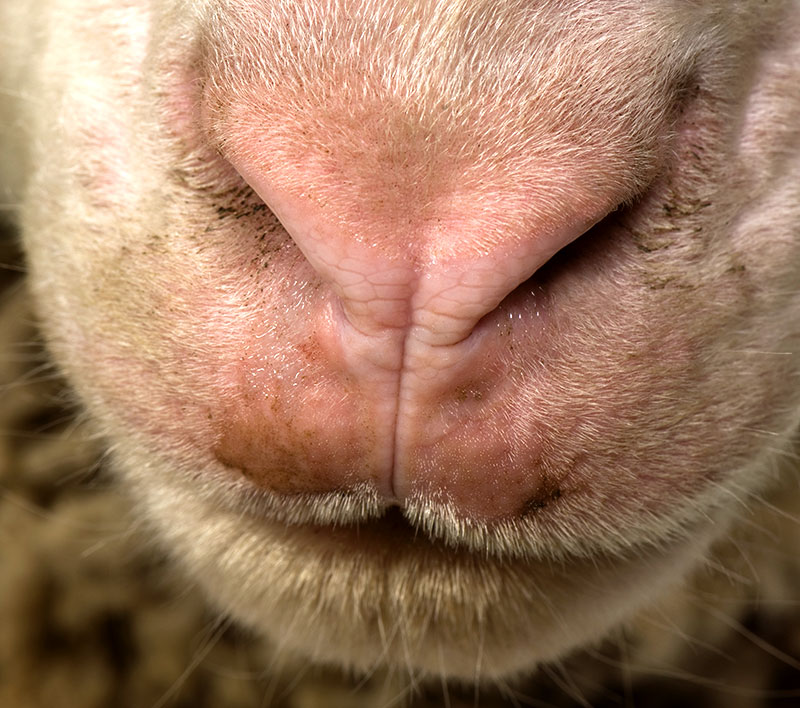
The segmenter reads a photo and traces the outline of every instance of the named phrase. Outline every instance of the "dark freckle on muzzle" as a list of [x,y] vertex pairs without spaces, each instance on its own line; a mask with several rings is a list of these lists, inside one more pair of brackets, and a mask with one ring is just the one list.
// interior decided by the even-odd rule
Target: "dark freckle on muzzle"
[[521,508],[520,516],[525,517],[533,514],[546,507],[561,498],[562,492],[559,487],[545,487],[536,494],[528,499]]

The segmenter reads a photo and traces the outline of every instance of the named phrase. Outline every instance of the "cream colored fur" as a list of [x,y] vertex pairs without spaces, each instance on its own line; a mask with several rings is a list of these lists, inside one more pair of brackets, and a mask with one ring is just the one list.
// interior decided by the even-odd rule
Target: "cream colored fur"
[[[800,419],[800,6],[795,2],[671,2],[418,3],[404,14],[395,2],[355,3],[364,20],[354,24],[346,3],[136,2],[52,0],[0,8],[1,173],[21,224],[40,316],[53,353],[106,438],[118,475],[166,546],[222,610],[267,634],[284,651],[366,672],[384,664],[413,673],[486,680],[524,671],[602,636],[680,580],[773,480],[795,437]],[[405,521],[388,514],[366,493],[334,495],[320,502],[244,493],[206,449],[208,395],[193,385],[238,340],[241,322],[264,317],[259,298],[283,297],[283,281],[250,286],[238,268],[253,257],[239,224],[226,232],[213,228],[220,208],[232,207],[242,182],[218,157],[229,148],[230,126],[267,124],[277,145],[301,121],[310,114],[310,143],[327,144],[340,129],[353,193],[381,190],[370,150],[380,135],[398,135],[398,125],[430,131],[430,169],[445,170],[450,157],[478,190],[486,173],[497,172],[512,183],[541,163],[580,175],[589,201],[596,190],[614,189],[645,206],[620,220],[627,233],[613,262],[598,242],[576,258],[598,263],[597,281],[565,279],[567,314],[557,357],[520,364],[512,433],[523,435],[529,418],[551,428],[552,468],[583,464],[586,484],[541,514],[485,528],[426,498],[409,505]],[[203,126],[195,122],[192,88],[203,81],[211,108]],[[386,25],[417,27],[416,43],[389,42]],[[375,123],[364,123],[370,108],[395,102]],[[587,412],[581,426],[560,425],[576,408]],[[695,97],[684,117],[671,112],[687,94]],[[274,311],[267,318],[273,334],[285,325]],[[409,146],[401,137],[391,147],[397,157]],[[412,185],[420,176],[411,168],[401,176]],[[323,184],[324,193],[337,200],[336,184]],[[266,46],[285,48],[277,57],[263,54]],[[309,25],[318,41],[305,51]],[[301,264],[286,268],[300,282]],[[328,528],[311,522],[351,521]],[[691,137],[672,143],[672,130]],[[285,253],[288,236],[275,237]],[[264,33],[248,31],[264,20]]]

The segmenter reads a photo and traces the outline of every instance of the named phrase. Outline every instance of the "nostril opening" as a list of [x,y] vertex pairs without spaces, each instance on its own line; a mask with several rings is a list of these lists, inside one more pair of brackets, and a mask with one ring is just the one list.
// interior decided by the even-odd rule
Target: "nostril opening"
[[558,290],[559,280],[580,264],[581,277],[586,278],[591,271],[590,254],[607,240],[625,207],[617,206],[603,218],[557,251],[525,280],[508,293],[494,309],[483,316],[474,329],[476,333],[499,330],[500,335],[512,334],[516,325],[520,325],[546,327],[552,314],[550,304],[553,294]]

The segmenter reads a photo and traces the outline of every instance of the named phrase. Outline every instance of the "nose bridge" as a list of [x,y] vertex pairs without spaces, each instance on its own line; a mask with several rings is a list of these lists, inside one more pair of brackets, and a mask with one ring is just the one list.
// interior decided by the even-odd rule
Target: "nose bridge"
[[[373,203],[359,208],[359,194],[348,194],[348,209],[341,210],[341,199],[326,201],[315,188],[314,175],[304,175],[282,182],[252,163],[235,164],[242,175],[275,213],[309,262],[336,295],[349,322],[364,335],[379,335],[387,329],[411,329],[413,336],[431,347],[453,344],[465,339],[482,317],[493,310],[511,290],[528,278],[555,253],[586,230],[609,209],[604,199],[588,205],[575,188],[575,199],[548,199],[543,190],[529,194],[509,193],[444,194],[419,206],[409,199],[402,211],[403,194],[378,195],[389,205],[383,213]],[[363,195],[365,203],[375,195]]]

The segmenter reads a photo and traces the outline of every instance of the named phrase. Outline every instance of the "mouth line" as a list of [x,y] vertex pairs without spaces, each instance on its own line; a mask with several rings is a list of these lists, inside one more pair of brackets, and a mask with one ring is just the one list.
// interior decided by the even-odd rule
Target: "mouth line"
[[352,553],[384,554],[384,546],[397,552],[439,554],[512,563],[570,564],[600,559],[617,560],[635,556],[663,554],[665,549],[690,542],[693,534],[705,532],[709,517],[690,513],[643,519],[631,512],[618,517],[616,526],[611,527],[605,518],[607,513],[592,506],[597,500],[585,496],[580,489],[566,488],[548,504],[533,504],[525,515],[488,520],[473,519],[457,515],[457,509],[442,499],[418,496],[406,499],[402,505],[387,501],[376,489],[366,484],[320,495],[276,495],[243,481],[232,483],[229,478],[223,485],[229,493],[221,495],[212,493],[206,500],[219,509],[221,500],[225,512],[244,517],[282,536],[308,537],[320,542],[337,544]]
[[[257,523],[279,529],[282,534],[308,534],[350,547],[355,553],[372,547],[377,555],[384,552],[384,547],[414,549],[430,553],[455,554],[504,562],[576,562],[603,556],[618,557],[642,551],[643,546],[659,546],[651,540],[641,544],[620,543],[613,550],[606,540],[590,538],[566,540],[563,530],[575,508],[548,513],[545,507],[536,506],[524,517],[487,521],[458,517],[452,506],[440,500],[413,498],[403,504],[389,503],[374,489],[365,484],[355,488],[317,495],[277,495],[239,483],[234,490],[229,487],[224,504],[228,512],[247,517]],[[219,497],[209,500],[218,505]]]
[[425,562],[435,561],[447,565],[498,565],[505,568],[539,568],[546,573],[566,573],[568,569],[609,564],[613,566],[625,565],[647,557],[667,556],[691,544],[693,535],[708,534],[708,526],[697,523],[688,525],[684,533],[669,535],[659,540],[650,539],[613,549],[591,544],[569,547],[555,541],[531,520],[511,520],[507,523],[493,525],[447,524],[439,517],[419,519],[415,510],[392,504],[383,509],[378,515],[345,521],[338,519],[330,523],[312,520],[286,522],[273,516],[253,513],[250,517],[271,536],[316,553],[327,552],[389,567],[415,558]]

